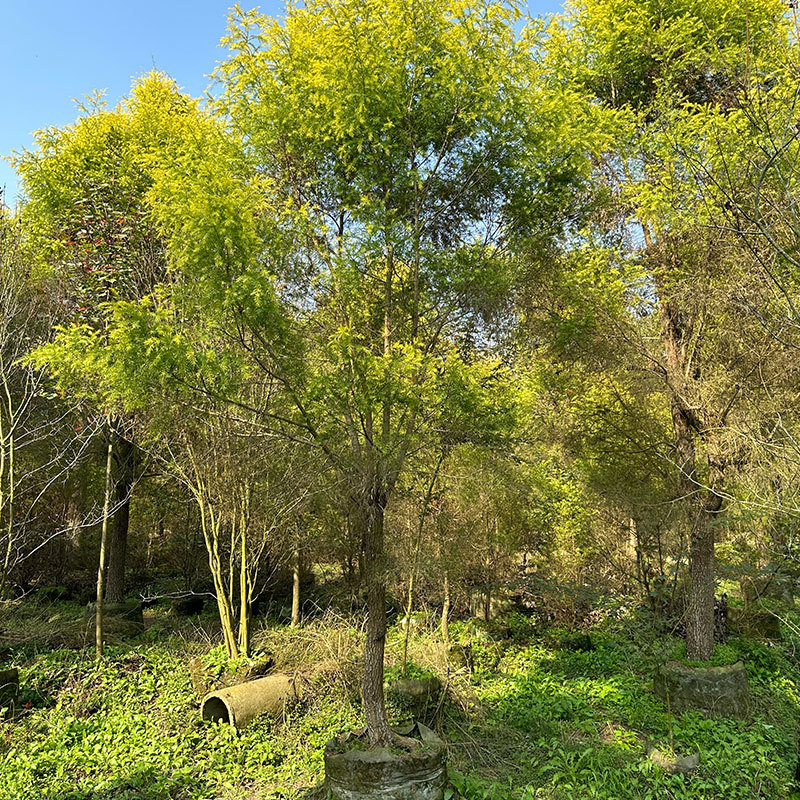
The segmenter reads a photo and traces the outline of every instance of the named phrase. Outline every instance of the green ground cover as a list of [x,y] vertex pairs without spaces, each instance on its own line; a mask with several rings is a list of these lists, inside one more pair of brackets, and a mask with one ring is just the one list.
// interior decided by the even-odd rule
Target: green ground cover
[[[592,651],[564,649],[565,630],[533,628],[525,619],[512,620],[510,640],[494,641],[491,632],[467,623],[453,624],[454,640],[473,643],[475,675],[447,674],[445,653],[430,629],[412,635],[413,675],[439,674],[447,685],[446,699],[430,711],[433,723],[449,741],[453,797],[531,800],[569,798],[719,800],[792,798],[800,721],[800,677],[794,655],[797,642],[789,629],[781,645],[734,638],[716,650],[720,664],[741,658],[747,664],[754,709],[749,720],[708,719],[696,712],[672,718],[652,693],[650,677],[657,662],[681,657],[681,642],[653,632],[644,622],[631,617],[592,630]],[[321,789],[323,744],[336,733],[361,726],[358,695],[359,637],[348,620],[328,615],[299,631],[265,620],[255,637],[258,653],[273,653],[280,669],[320,660],[332,666],[316,680],[304,701],[287,709],[279,720],[261,719],[239,735],[226,726],[202,723],[187,664],[193,654],[221,667],[220,650],[213,645],[214,619],[210,611],[197,621],[177,621],[158,608],[148,614],[150,627],[142,637],[110,646],[105,661],[96,662],[91,651],[65,647],[68,632],[80,630],[82,609],[64,603],[6,609],[2,625],[12,646],[5,659],[21,670],[23,712],[17,720],[0,725],[0,796],[9,800],[112,800],[251,800],[255,798],[325,796]],[[671,742],[677,753],[701,752],[700,768],[692,776],[670,776],[646,758],[649,747],[668,747]],[[390,680],[400,676],[401,630],[393,627],[389,640]],[[35,634],[44,627],[62,632],[53,645]],[[397,718],[403,709],[391,706]]]

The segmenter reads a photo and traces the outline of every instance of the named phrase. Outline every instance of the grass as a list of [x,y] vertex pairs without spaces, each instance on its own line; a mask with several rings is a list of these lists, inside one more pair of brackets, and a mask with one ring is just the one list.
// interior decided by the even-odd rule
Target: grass
[[[190,656],[202,653],[211,665],[220,660],[212,611],[195,621],[176,621],[164,611],[151,611],[148,630],[140,639],[109,646],[106,659],[96,663],[90,648],[80,649],[82,611],[65,603],[16,607],[0,621],[11,647],[9,663],[20,668],[24,711],[17,721],[0,724],[0,796],[9,800],[134,800],[243,800],[304,797],[321,781],[323,745],[334,735],[363,725],[358,698],[361,639],[349,620],[328,615],[298,630],[263,622],[254,637],[259,656],[270,652],[281,670],[323,661],[304,702],[286,709],[279,720],[260,719],[239,735],[225,725],[202,724],[187,665]],[[791,798],[800,718],[800,690],[794,652],[800,642],[790,631],[781,646],[736,638],[717,651],[720,664],[742,658],[748,669],[755,711],[749,720],[708,719],[695,712],[671,720],[677,753],[701,752],[700,768],[691,776],[669,776],[647,758],[648,747],[668,747],[669,716],[651,692],[650,677],[657,662],[681,657],[681,642],[655,634],[644,621],[632,616],[601,625],[592,632],[593,649],[582,653],[559,646],[567,631],[534,629],[527,619],[511,619],[511,640],[499,642],[465,622],[452,625],[455,640],[474,644],[475,675],[447,674],[446,654],[431,628],[415,634],[410,643],[410,676],[440,675],[447,688],[447,701],[429,709],[431,721],[449,743],[452,796],[476,800],[578,800],[582,798],[716,800]],[[393,627],[388,638],[389,678],[398,676],[403,632]],[[391,706],[397,718],[403,709]]]

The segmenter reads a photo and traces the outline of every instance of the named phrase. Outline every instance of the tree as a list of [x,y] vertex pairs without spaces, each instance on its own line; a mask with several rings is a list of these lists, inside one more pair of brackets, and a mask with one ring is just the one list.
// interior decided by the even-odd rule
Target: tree
[[[62,128],[48,128],[35,134],[36,148],[18,155],[15,160],[23,185],[22,211],[31,250],[38,252],[37,267],[60,284],[65,311],[60,322],[100,329],[103,325],[102,304],[116,300],[141,298],[166,275],[164,245],[146,212],[146,196],[151,186],[158,155],[175,146],[191,124],[192,106],[167,77],[153,72],[135,84],[130,97],[114,109],[107,109],[99,96],[90,97],[76,123]],[[114,482],[113,528],[109,544],[106,600],[122,603],[125,589],[125,570],[131,495],[141,471],[141,454],[133,438],[133,421],[116,414],[112,419]],[[91,381],[82,387],[72,386],[76,397],[95,399]],[[77,362],[84,356],[79,349],[71,355]]]
[[[43,372],[27,360],[36,347],[52,338],[52,325],[60,319],[59,288],[32,267],[33,258],[22,222],[0,204],[0,597],[6,596],[14,569],[53,538],[40,519],[42,510],[53,497],[53,490],[67,472],[85,456],[93,427],[77,424],[78,404],[66,402],[54,396]],[[58,530],[62,530],[60,522],[54,521]]]
[[[197,423],[195,414],[179,420],[170,404],[178,394],[163,361],[156,366],[157,386],[172,388],[160,396],[139,393],[146,381],[136,374],[142,363],[117,364],[106,360],[116,331],[105,309],[135,307],[159,286],[168,287],[166,241],[150,197],[167,166],[197,155],[205,143],[218,144],[222,130],[165,76],[154,73],[135,83],[130,97],[112,111],[95,107],[68,129],[43,131],[38,137],[39,149],[18,159],[26,190],[23,212],[44,252],[45,268],[51,268],[71,289],[71,319],[58,329],[55,340],[35,351],[35,364],[52,372],[61,389],[102,408],[111,424],[116,471],[112,537],[110,542],[106,600],[122,600],[130,497],[141,454],[133,433],[159,436],[171,422],[176,438],[157,439],[167,453],[179,451],[184,460],[162,459],[174,476],[176,472],[198,502],[229,656],[234,658],[249,647],[248,623],[254,565],[247,555],[251,478],[240,468],[231,479],[233,458],[224,459],[231,431]],[[234,631],[234,582],[222,579],[220,536],[230,531],[241,543],[241,608],[238,637]],[[208,393],[184,391],[182,405],[206,399]],[[218,508],[217,504],[228,489],[233,490],[233,500]],[[203,410],[213,415],[217,410],[207,403]],[[182,446],[196,434],[195,446]],[[214,459],[213,447],[220,446],[219,460]],[[228,554],[233,565],[236,547]],[[109,517],[104,513],[104,531]]]
[[[550,44],[555,76],[567,76],[571,86],[584,93],[590,105],[586,113],[596,116],[596,106],[604,108],[611,145],[600,151],[597,172],[616,207],[619,247],[606,249],[611,270],[619,259],[632,258],[640,265],[638,295],[644,306],[651,306],[640,326],[659,337],[660,353],[644,346],[641,351],[661,380],[670,408],[674,441],[671,459],[680,480],[680,495],[686,507],[690,532],[691,593],[687,621],[687,652],[692,659],[709,659],[713,646],[714,540],[722,518],[726,479],[735,451],[731,422],[757,366],[770,363],[771,344],[752,326],[744,337],[736,313],[738,291],[749,292],[758,304],[760,289],[752,286],[734,241],[704,224],[709,212],[698,198],[691,164],[681,157],[673,142],[690,142],[696,128],[697,110],[712,107],[723,113],[734,104],[747,72],[766,60],[785,32],[782,4],[770,0],[733,7],[726,3],[631,3],[626,0],[605,0],[577,5],[565,25],[553,32]],[[608,213],[595,230],[595,247],[608,232]]]
[[[232,660],[249,653],[251,608],[258,591],[260,574],[268,565],[272,569],[291,563],[293,571],[299,572],[300,522],[311,495],[321,479],[317,463],[309,461],[307,449],[285,440],[265,435],[258,419],[225,402],[213,404],[206,398],[194,397],[195,401],[206,401],[196,409],[183,404],[178,417],[171,408],[152,409],[161,418],[155,423],[161,432],[151,443],[164,463],[165,472],[174,476],[187,488],[197,504],[220,616],[227,655]],[[240,393],[236,398],[255,407],[254,394]],[[294,588],[299,605],[298,584]]]
[[462,335],[481,326],[481,313],[504,287],[503,213],[513,161],[525,132],[519,104],[522,75],[514,42],[513,11],[500,3],[447,3],[434,7],[414,3],[353,0],[334,4],[315,2],[290,10],[282,26],[258,14],[237,14],[226,42],[232,53],[216,73],[224,88],[220,105],[242,137],[253,167],[273,181],[275,200],[294,239],[291,256],[277,275],[292,322],[304,339],[314,371],[288,371],[273,350],[271,370],[279,374],[294,402],[294,424],[322,451],[343,478],[362,527],[367,617],[363,698],[371,743],[386,744],[391,738],[383,700],[383,658],[385,634],[385,513],[412,450],[425,446],[429,416],[447,387],[472,368],[457,346]]

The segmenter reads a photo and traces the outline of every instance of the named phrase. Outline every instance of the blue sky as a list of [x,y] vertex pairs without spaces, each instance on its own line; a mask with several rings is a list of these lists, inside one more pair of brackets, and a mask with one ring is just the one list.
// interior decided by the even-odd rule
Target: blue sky
[[[81,99],[95,89],[105,89],[111,105],[127,93],[133,78],[155,68],[169,73],[184,90],[197,97],[208,87],[208,75],[224,54],[217,44],[225,31],[227,11],[233,0],[140,0],[93,2],[86,0],[42,0],[30,6],[18,0],[0,0],[0,51],[3,57],[3,73],[0,83],[0,157],[32,145],[32,132],[45,126],[70,124],[77,116],[73,98]],[[8,163],[0,160],[0,187],[4,187],[7,201],[13,204],[16,194],[16,176]],[[530,13],[558,12],[562,0],[530,0]],[[259,4],[263,12],[279,15],[284,7],[283,0],[268,0]]]

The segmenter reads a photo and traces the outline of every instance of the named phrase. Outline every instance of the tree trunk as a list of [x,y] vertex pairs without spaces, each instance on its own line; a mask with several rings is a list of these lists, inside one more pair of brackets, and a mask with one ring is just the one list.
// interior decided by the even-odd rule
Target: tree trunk
[[[687,380],[687,349],[694,323],[693,319],[669,303],[660,288],[661,337],[665,353],[666,381],[670,398],[682,499],[689,511],[691,531],[689,550],[689,563],[691,583],[686,626],[687,657],[692,660],[706,661],[712,656],[714,642],[714,540],[713,519],[721,507],[721,498],[712,488],[718,483],[721,487],[723,467],[715,461],[712,450],[714,425],[709,425],[708,408],[703,408],[696,389]],[[697,478],[696,451],[696,438],[698,434],[706,439],[712,487],[704,502],[698,500],[700,489]]]
[[239,589],[239,619],[238,646],[240,655],[249,656],[250,630],[249,626],[251,609],[251,598],[252,590],[248,568],[248,546],[247,527],[249,516],[249,512],[242,514],[240,520],[240,558]]
[[411,626],[411,619],[413,607],[414,583],[415,574],[413,566],[409,578],[407,600],[405,618],[405,625],[402,662],[402,675],[405,676],[407,667],[408,646]]
[[714,645],[714,610],[715,570],[714,557],[716,520],[722,509],[723,499],[720,493],[724,479],[724,464],[717,452],[716,441],[713,433],[706,442],[710,487],[705,494],[704,500],[697,512],[696,522],[692,529],[690,548],[690,562],[691,590],[687,622],[687,659],[706,661],[711,658]]
[[721,498],[711,491],[703,503],[698,502],[696,495],[699,490],[696,478],[696,451],[693,431],[677,404],[673,402],[673,418],[679,467],[681,471],[681,485],[684,502],[690,511],[690,521],[691,529],[689,551],[690,593],[686,621],[687,657],[692,660],[705,661],[711,658],[714,645],[714,542],[713,518],[721,508]]
[[385,704],[384,691],[384,659],[386,632],[384,542],[384,516],[386,497],[382,487],[374,487],[367,502],[365,526],[365,573],[367,604],[367,615],[364,660],[363,701],[366,723],[371,744],[375,746],[387,746],[392,741]]
[[99,563],[97,580],[96,597],[95,632],[96,644],[96,656],[101,659],[103,655],[103,603],[106,566],[106,544],[107,540],[111,493],[111,479],[113,444],[113,440],[110,430],[107,451],[104,499],[104,504],[101,534]]
[[[14,541],[14,507],[16,484],[14,435],[10,432],[6,442],[2,442],[2,423],[0,420],[0,520],[5,510],[7,521],[5,526],[6,538],[6,545],[0,577],[0,599],[7,599],[8,583],[11,566]],[[5,478],[7,485],[7,490],[2,486]],[[8,467],[4,469],[4,463],[7,459]]]
[[195,493],[200,513],[201,528],[205,541],[209,564],[214,584],[216,599],[225,646],[229,661],[235,660],[239,654],[237,641],[234,629],[233,611],[224,582],[223,568],[219,550],[220,529],[222,522],[212,505],[207,503],[202,493],[202,488],[198,488]]
[[301,556],[299,537],[299,533],[295,539],[295,543],[293,555],[293,567],[292,600],[291,627],[297,627],[300,623],[300,578]]
[[691,660],[706,661],[711,658],[714,644],[714,532],[706,516],[705,510],[700,509],[692,532],[689,559],[691,586],[686,624],[686,657]]
[[637,590],[641,588],[642,584],[641,558],[638,527],[635,519],[630,516],[628,524],[628,545],[632,564],[634,571]]
[[108,564],[107,583],[105,598],[108,603],[120,603],[124,601],[125,587],[125,573],[131,492],[135,477],[135,445],[120,434],[116,434],[116,459],[115,508],[113,530],[110,544]]

